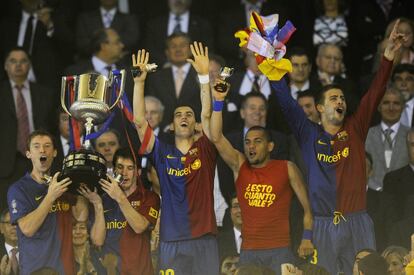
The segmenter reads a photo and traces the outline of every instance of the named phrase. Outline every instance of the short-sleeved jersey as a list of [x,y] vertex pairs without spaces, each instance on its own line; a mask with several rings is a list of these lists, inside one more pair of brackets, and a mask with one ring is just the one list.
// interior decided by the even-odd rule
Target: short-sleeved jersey
[[[72,206],[74,202],[74,198],[69,194],[64,193],[52,206],[43,223],[38,230],[31,238],[24,235],[17,225],[19,256],[20,274],[24,275],[29,274],[45,266],[53,268],[61,274],[75,274],[74,265],[73,249],[67,249],[72,247]],[[33,180],[30,174],[26,174],[9,188],[8,195],[8,202],[11,219],[11,223],[16,224],[19,219],[27,215],[38,208],[47,193],[48,186],[40,184]]]
[[289,181],[287,161],[275,160],[270,160],[266,166],[261,168],[252,168],[246,160],[240,168],[236,182],[237,197],[240,205],[242,218],[242,235],[243,239],[242,246],[243,249],[271,249],[284,247],[288,247],[290,242],[289,231],[289,219],[290,205],[293,193]]
[[365,210],[366,202],[365,141],[373,114],[385,92],[386,86],[392,67],[392,62],[383,59],[379,70],[368,91],[363,97],[357,110],[352,116],[346,117],[342,128],[334,135],[330,135],[319,125],[308,120],[302,109],[295,100],[291,97],[289,89],[284,80],[276,82],[271,82],[272,87],[276,90],[275,94],[298,142],[308,171],[307,179],[311,206],[315,216],[332,216],[336,210],[344,214]]
[[153,150],[150,155],[156,168],[160,183],[162,202],[162,211],[160,227],[160,237],[161,241],[173,241],[191,239],[210,233],[216,234],[217,230],[214,209],[213,189],[214,185],[214,172],[216,164],[216,151],[214,146],[204,134],[193,144],[186,154],[181,153],[174,145],[167,144],[161,141],[157,138],[155,142]]
[[[106,227],[106,235],[105,242],[102,248],[103,255],[107,253],[112,253],[118,256],[118,268],[119,274],[131,274],[148,275],[153,274],[153,269],[151,260],[150,245],[150,229],[139,234],[135,233],[124,216],[118,203],[106,194],[103,197],[104,212]],[[132,194],[128,196],[128,200],[134,209],[148,220],[154,227],[159,214],[160,202],[159,196],[154,192],[147,190],[140,190],[137,188]]]

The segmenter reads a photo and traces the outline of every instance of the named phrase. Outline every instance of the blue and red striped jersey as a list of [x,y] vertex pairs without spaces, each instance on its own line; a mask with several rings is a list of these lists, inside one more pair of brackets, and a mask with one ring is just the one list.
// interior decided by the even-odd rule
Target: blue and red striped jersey
[[365,210],[366,204],[365,141],[372,117],[385,92],[387,83],[392,67],[392,62],[383,59],[381,65],[368,91],[363,97],[357,110],[353,115],[345,118],[343,126],[335,135],[330,135],[319,125],[308,120],[302,109],[292,97],[285,81],[271,82],[272,87],[276,90],[275,94],[279,102],[283,112],[299,144],[308,171],[307,180],[311,205],[315,216],[333,216],[336,210],[344,214]]
[[204,135],[197,139],[185,155],[173,145],[164,143],[157,138],[155,142],[153,150],[150,155],[156,168],[160,183],[162,202],[162,211],[160,227],[160,237],[161,241],[173,241],[191,239],[210,233],[216,234],[217,230],[214,209],[213,189],[214,185],[214,175],[216,163],[216,150],[213,144]]

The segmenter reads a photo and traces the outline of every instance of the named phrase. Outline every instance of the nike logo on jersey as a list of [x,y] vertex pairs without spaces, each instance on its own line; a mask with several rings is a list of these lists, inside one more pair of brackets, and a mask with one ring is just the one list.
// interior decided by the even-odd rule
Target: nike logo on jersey
[[320,145],[328,145],[328,144],[319,139],[317,143]]
[[165,157],[168,159],[175,159],[178,158],[169,154]]
[[36,195],[35,200],[38,201],[43,198],[43,195],[39,196],[37,196]]
[[113,209],[106,209],[108,210],[104,210],[103,213],[106,213],[112,210]]

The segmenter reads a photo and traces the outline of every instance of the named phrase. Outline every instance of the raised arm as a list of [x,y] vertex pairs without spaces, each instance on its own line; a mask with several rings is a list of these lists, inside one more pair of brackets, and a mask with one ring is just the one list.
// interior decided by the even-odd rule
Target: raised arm
[[[245,156],[240,152],[233,148],[231,144],[224,136],[222,130],[222,110],[224,103],[225,96],[227,95],[229,89],[229,85],[227,91],[224,93],[217,92],[214,88],[213,91],[214,103],[213,110],[211,118],[210,127],[211,140],[216,147],[220,155],[226,163],[232,170],[234,174],[234,178],[236,179],[238,175],[238,171],[245,160]],[[216,83],[220,81],[222,80],[217,80]]]
[[70,178],[66,178],[61,181],[57,180],[59,173],[56,173],[53,177],[52,181],[49,185],[48,191],[46,195],[38,207],[34,210],[25,216],[17,220],[19,227],[23,234],[27,237],[32,237],[38,230],[42,225],[48,214],[50,209],[55,201],[66,191],[71,183]]
[[192,65],[196,72],[197,72],[200,84],[200,97],[202,106],[201,115],[201,122],[203,131],[210,140],[210,129],[211,107],[211,98],[209,82],[209,67],[208,48],[203,46],[202,42],[194,42],[190,47],[194,60],[190,59],[186,60]]
[[302,240],[300,245],[298,249],[298,253],[300,257],[304,257],[313,253],[314,248],[312,242],[312,236],[313,218],[309,201],[307,193],[301,174],[299,170],[295,164],[289,161],[288,164],[288,171],[290,184],[295,193],[299,200],[304,210],[304,216],[303,220],[304,228],[304,232]]
[[141,73],[134,78],[134,86],[133,103],[134,121],[140,141],[143,143],[146,131],[150,131],[148,136],[149,140],[146,149],[146,153],[151,152],[154,146],[155,138],[153,131],[149,127],[149,125],[145,118],[145,111],[144,90],[145,80],[147,75],[146,66],[149,60],[149,53],[144,50],[139,50],[136,57],[134,53],[132,56],[132,64],[134,68],[140,68]]

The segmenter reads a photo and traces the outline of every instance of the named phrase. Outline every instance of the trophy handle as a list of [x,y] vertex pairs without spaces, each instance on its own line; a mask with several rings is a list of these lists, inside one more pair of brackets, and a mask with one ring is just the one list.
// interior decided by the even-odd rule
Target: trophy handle
[[67,77],[65,75],[63,78],[62,76],[61,87],[61,105],[64,111],[70,116],[71,116],[71,115],[66,106],[65,101],[66,84]]
[[[124,69],[120,71],[121,77],[121,85],[119,94],[115,102],[111,105],[109,109],[111,110],[116,106],[120,99],[123,94],[124,90],[125,82],[125,69]],[[111,80],[112,85],[113,84],[113,80]],[[110,76],[112,76],[112,71],[111,74]]]

